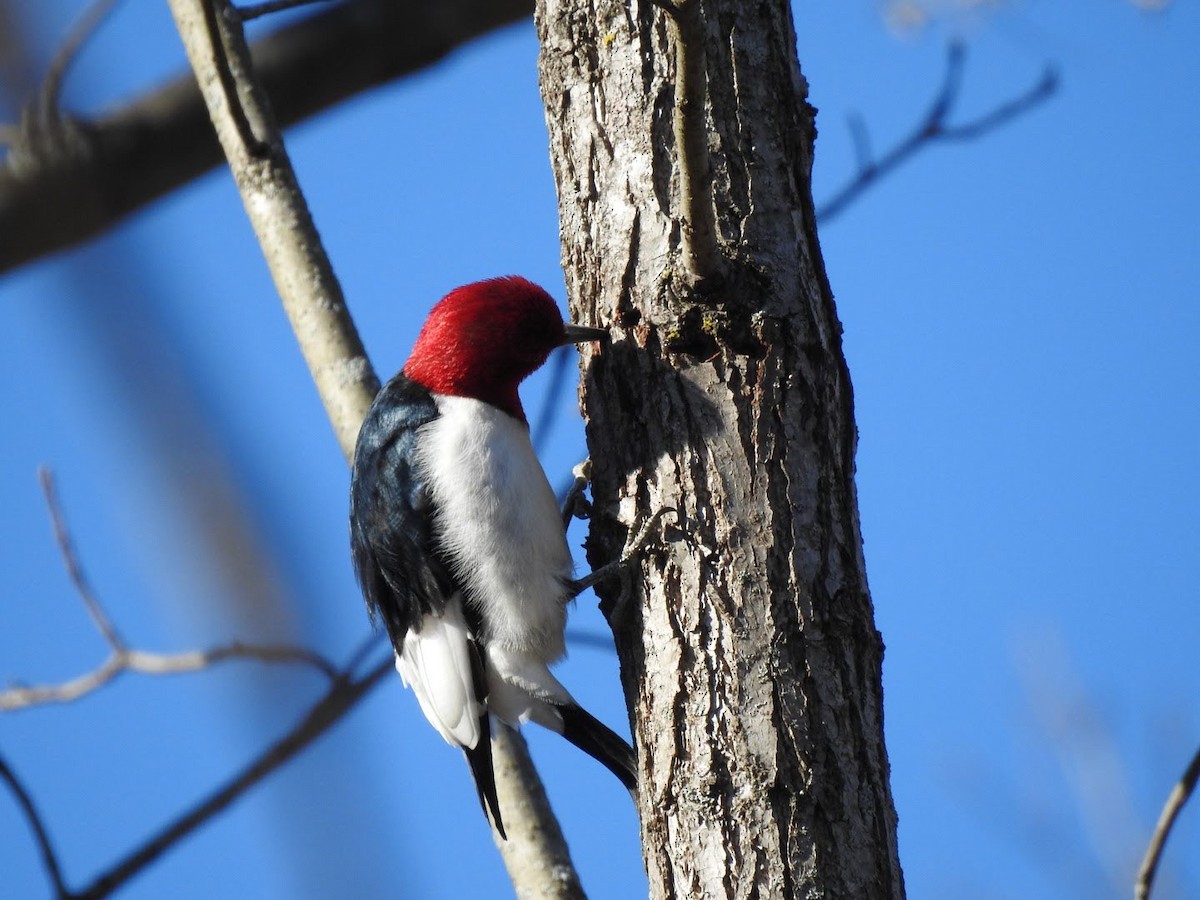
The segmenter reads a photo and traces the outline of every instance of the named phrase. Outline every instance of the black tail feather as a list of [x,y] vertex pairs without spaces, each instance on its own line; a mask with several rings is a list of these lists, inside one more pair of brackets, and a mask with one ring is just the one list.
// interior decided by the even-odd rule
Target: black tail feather
[[618,778],[631,793],[636,791],[638,779],[634,749],[622,738],[578,705],[567,704],[556,707],[563,720],[563,737],[605,766]]
[[480,740],[475,748],[463,748],[477,791],[480,803],[486,817],[490,813],[491,820],[502,839],[507,840],[500,812],[495,782],[490,731],[488,716],[486,712],[482,716]]
[[[500,812],[496,788],[492,753],[490,717],[485,707],[480,716],[480,737],[476,748],[463,748],[477,791],[481,806],[486,818],[490,810],[492,822],[502,839],[507,840]],[[474,691],[476,697],[483,701],[487,699],[487,684],[481,650],[475,639],[468,642]]]

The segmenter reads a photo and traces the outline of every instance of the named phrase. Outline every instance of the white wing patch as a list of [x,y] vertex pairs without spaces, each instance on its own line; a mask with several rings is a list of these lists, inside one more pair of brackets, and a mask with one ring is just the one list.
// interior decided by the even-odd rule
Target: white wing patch
[[404,638],[402,653],[396,657],[396,668],[405,684],[412,688],[427,719],[451,745],[476,748],[481,735],[480,720],[484,707],[475,695],[471,666],[468,629],[463,616],[460,592],[450,599],[441,615],[425,615],[419,623],[420,630],[410,630]]

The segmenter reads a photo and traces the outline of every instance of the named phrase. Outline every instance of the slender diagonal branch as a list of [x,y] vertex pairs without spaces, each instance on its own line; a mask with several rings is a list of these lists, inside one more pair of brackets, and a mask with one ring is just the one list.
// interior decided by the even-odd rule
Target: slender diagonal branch
[[1200,750],[1198,750],[1190,762],[1181,778],[1168,797],[1157,823],[1138,873],[1135,885],[1135,900],[1149,900],[1155,877],[1167,840],[1182,809],[1192,794],[1200,778]]
[[[340,445],[349,461],[365,414],[378,388],[378,381],[364,351],[328,259],[318,237],[264,91],[258,81],[239,21],[229,13],[228,0],[168,0],[170,7],[245,208]],[[509,805],[522,817],[529,816],[528,830],[546,839],[539,846],[557,845],[552,857],[516,841],[501,841],[501,851],[517,893],[542,896],[536,869],[558,870],[569,854],[523,742],[494,742],[493,752],[500,795],[513,798]],[[231,101],[240,103],[257,139],[264,142],[267,153],[249,153],[228,106]],[[214,67],[227,65],[238,89],[230,97]],[[516,823],[511,816],[508,828],[516,833],[526,830],[526,823]],[[206,4],[212,4],[217,15],[207,15]],[[542,860],[541,866],[530,866],[530,857]],[[218,41],[224,53],[213,52]],[[210,29],[215,20],[218,34]]]
[[68,900],[73,896],[66,886],[63,879],[58,859],[44,824],[30,795],[4,758],[0,756],[0,778],[8,785],[32,831],[44,864],[58,900]]
[[267,749],[219,788],[166,826],[75,895],[82,900],[98,900],[111,894],[181,841],[245,794],[268,775],[281,767],[323,734],[394,670],[390,652],[386,658],[378,662],[361,678],[340,678],[291,731]]
[[69,576],[94,624],[109,647],[118,652],[124,650],[126,646],[93,590],[80,564],[57,497],[53,473],[49,467],[41,466],[38,470],[38,477],[51,519],[55,539]]
[[567,375],[573,354],[570,348],[563,347],[553,353],[550,362],[550,380],[543,394],[542,404],[531,432],[531,439],[536,451],[544,450],[544,442],[552,431],[557,419],[558,405],[568,384]]
[[841,213],[865,191],[925,148],[935,143],[974,140],[1027,113],[1049,99],[1059,88],[1059,76],[1056,67],[1047,65],[1038,81],[1025,91],[973,120],[954,125],[947,123],[959,100],[967,52],[962,44],[956,42],[949,45],[943,81],[927,112],[906,137],[876,160],[871,156],[866,131],[857,119],[850,120],[858,164],[857,173],[817,210],[818,219],[825,224]]
[[339,721],[371,691],[381,684],[394,667],[390,651],[361,675],[355,674],[367,653],[379,646],[378,635],[371,635],[350,657],[344,666],[336,669],[330,686],[290,731],[259,754],[240,771],[119,860],[87,886],[77,892],[67,888],[47,830],[28,793],[9,766],[0,757],[0,777],[7,782],[31,827],[58,900],[95,900],[108,896],[199,828],[228,808],[267,776],[287,763]]
[[46,121],[59,117],[62,87],[67,71],[78,55],[81,48],[92,36],[115,6],[118,0],[95,0],[85,11],[56,52],[50,66],[38,99],[41,114]]

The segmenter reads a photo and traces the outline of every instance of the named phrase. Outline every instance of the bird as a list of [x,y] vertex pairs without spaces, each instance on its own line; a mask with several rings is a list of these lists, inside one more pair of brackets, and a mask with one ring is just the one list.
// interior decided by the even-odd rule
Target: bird
[[606,330],[565,323],[555,301],[543,288],[517,275],[466,284],[451,291],[432,308],[402,369],[379,392],[366,415],[356,442],[350,489],[350,541],[354,568],[372,620],[386,629],[394,651],[396,669],[430,723],[450,745],[463,749],[485,815],[507,840],[496,791],[492,757],[490,716],[514,728],[529,720],[557,732],[608,768],[632,794],[637,784],[635,753],[628,743],[578,704],[548,668],[563,657],[567,605],[577,592],[573,564],[556,499],[532,445],[517,387],[561,345],[609,340]]

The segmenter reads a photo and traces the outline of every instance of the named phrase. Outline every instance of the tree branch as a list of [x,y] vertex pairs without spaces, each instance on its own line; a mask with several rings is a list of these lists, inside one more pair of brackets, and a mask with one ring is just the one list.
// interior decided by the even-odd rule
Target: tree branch
[[21,808],[33,834],[58,900],[68,900],[72,896],[64,883],[58,859],[43,822],[30,796],[6,761],[0,756],[0,777],[6,782]]
[[60,100],[66,72],[84,44],[89,40],[115,6],[117,0],[95,0],[73,26],[52,60],[37,101],[43,121],[48,122],[56,120],[60,113]]
[[[0,273],[89,239],[131,213],[215,167],[223,159],[195,80],[189,75],[151,91],[116,112],[93,122],[77,121],[55,112],[56,122],[46,123],[41,115],[27,116],[20,129],[0,126],[0,134],[21,148],[10,150],[0,172]],[[444,0],[438,3],[396,0],[351,0],[282,28],[254,43],[254,67],[281,123],[292,125],[361,92],[435,63],[467,41],[532,14],[531,0]]]
[[959,99],[966,54],[963,44],[956,42],[949,44],[943,82],[928,111],[908,135],[876,161],[871,157],[866,132],[857,119],[850,120],[858,162],[857,174],[817,210],[817,218],[825,224],[841,213],[867,189],[926,147],[934,143],[972,140],[985,135],[1042,104],[1058,90],[1059,76],[1056,68],[1047,65],[1038,82],[1025,91],[975,119],[958,125],[946,124]]
[[38,477],[51,519],[56,544],[59,548],[70,579],[82,600],[93,622],[108,645],[115,651],[122,651],[126,646],[92,590],[79,562],[57,498],[53,473],[47,465],[38,468]]
[[[273,279],[344,455],[350,460],[360,424],[379,386],[368,360],[294,174],[265,96],[253,74],[253,65],[239,24],[224,0],[215,0],[216,14],[210,17],[205,0],[171,0],[170,6],[246,210],[262,249]],[[226,89],[227,79],[235,83],[231,91]]]
[[332,682],[343,676],[334,664],[314,651],[289,645],[258,645],[235,641],[209,649],[170,654],[153,653],[130,648],[120,635],[91,586],[76,553],[57,497],[52,473],[48,467],[40,467],[39,477],[51,518],[55,538],[71,581],[84,604],[92,621],[111,650],[109,657],[93,670],[65,682],[51,685],[13,687],[0,693],[0,712],[9,712],[41,704],[70,702],[105,686],[126,670],[153,675],[174,674],[198,671],[219,663],[235,659],[274,663],[303,664],[319,670]]
[[93,670],[64,682],[49,685],[17,686],[0,692],[0,712],[10,712],[37,705],[72,702],[108,684],[127,670],[149,675],[181,674],[200,671],[230,660],[254,661],[272,664],[298,664],[318,669],[332,681],[337,678],[338,672],[329,661],[313,651],[288,645],[256,645],[235,641],[208,649],[166,654],[128,649],[115,651]]
[[165,827],[75,895],[82,900],[98,900],[109,895],[206,822],[227,808],[269,774],[282,766],[324,733],[388,675],[394,670],[390,651],[386,658],[378,662],[364,675],[357,679],[350,677],[348,668],[328,691],[290,732],[257,757],[240,772],[211,794]]
[[9,785],[29,822],[59,900],[91,900],[108,896],[201,826],[223,811],[271,773],[284,765],[331,727],[392,672],[394,666],[391,651],[364,675],[355,675],[365,656],[378,642],[373,634],[334,675],[330,687],[287,734],[256,757],[236,775],[168,824],[80,891],[71,891],[65,886],[57,858],[47,831],[29,795],[5,761],[0,757],[0,775]]
[[1155,876],[1168,837],[1179,814],[1193,792],[1200,777],[1200,750],[1198,750],[1189,764],[1180,780],[1168,797],[1157,823],[1138,873],[1135,885],[1135,900],[1149,900]]
[[[264,93],[258,83],[239,20],[231,11],[227,0],[167,0],[248,215],[343,452],[350,460],[360,425],[379,385],[362,347],[297,182]],[[530,866],[530,849],[516,841],[500,842],[506,866],[519,896],[538,890],[527,886],[540,869],[557,869],[570,857],[523,742],[496,742],[493,751],[499,793],[521,800],[510,804],[509,829],[536,831],[546,839],[541,846],[549,846],[557,834],[557,851],[550,857],[534,849],[540,865]],[[239,102],[256,139],[263,142],[266,152],[258,154],[243,141],[228,105]],[[237,89],[227,93],[216,68],[226,64]],[[523,814],[534,818],[529,824],[515,822]],[[205,11],[210,2],[217,13],[214,18]],[[213,52],[219,42],[224,53]],[[217,34],[210,29],[215,18]]]
[[582,900],[585,896],[559,824],[550,809],[549,802],[524,740],[520,733],[497,720],[494,727],[493,742],[494,772],[499,801],[509,838],[505,841],[493,830],[493,839],[501,854],[519,900]]

